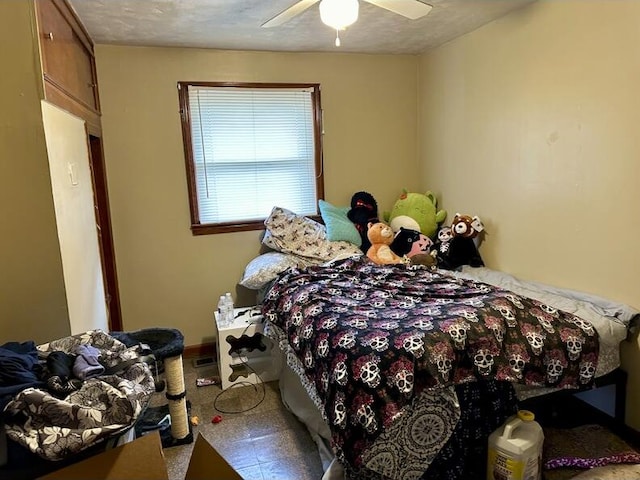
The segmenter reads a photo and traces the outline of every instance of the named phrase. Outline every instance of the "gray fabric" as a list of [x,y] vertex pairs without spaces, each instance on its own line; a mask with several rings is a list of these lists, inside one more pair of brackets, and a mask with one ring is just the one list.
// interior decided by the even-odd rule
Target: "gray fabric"
[[317,444],[324,471],[326,470],[334,457],[329,446],[331,435],[328,427],[315,404],[311,401],[308,394],[302,385],[298,376],[286,363],[283,358],[283,367],[280,374],[279,381],[279,385],[283,404],[301,421],[305,424],[311,436]]
[[268,252],[258,256],[250,261],[246,266],[239,284],[250,289],[259,290],[272,281],[281,273],[292,267],[298,267],[300,268],[321,263],[321,261],[311,259],[288,253],[276,252]]
[[625,304],[607,299],[593,294],[553,286],[537,282],[521,280],[509,274],[484,267],[476,268],[464,266],[460,275],[512,290],[517,293],[521,291],[523,295],[543,301],[550,301],[549,305],[555,306],[556,301],[567,305],[569,301],[574,300],[575,308],[589,316],[595,315],[608,318],[613,321],[619,322],[626,327],[630,327],[632,321],[640,312]]

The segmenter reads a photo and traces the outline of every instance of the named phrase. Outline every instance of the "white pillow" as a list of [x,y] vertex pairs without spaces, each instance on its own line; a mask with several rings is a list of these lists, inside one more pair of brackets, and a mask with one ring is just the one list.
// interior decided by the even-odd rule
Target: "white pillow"
[[247,288],[257,290],[261,288],[277,277],[281,273],[291,267],[305,267],[315,263],[313,261],[292,255],[279,252],[269,252],[260,255],[252,260],[246,267],[239,284]]
[[328,261],[337,258],[343,258],[355,255],[361,255],[362,251],[356,246],[348,242],[342,241],[330,241],[326,239],[326,231],[323,225],[307,217],[299,215],[280,207],[274,207],[270,215],[264,222],[266,230],[262,243],[271,248],[280,252],[289,253],[323,261]]

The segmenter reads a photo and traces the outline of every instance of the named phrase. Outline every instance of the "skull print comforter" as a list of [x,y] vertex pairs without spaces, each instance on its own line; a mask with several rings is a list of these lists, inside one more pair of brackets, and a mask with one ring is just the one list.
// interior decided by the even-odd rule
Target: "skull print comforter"
[[[299,374],[317,403],[332,432],[332,446],[339,460],[352,469],[369,470],[390,478],[418,478],[438,450],[450,436],[459,416],[453,385],[484,379],[558,388],[588,387],[593,381],[598,359],[598,333],[590,323],[576,316],[507,290],[439,270],[432,271],[420,266],[399,265],[385,266],[375,264],[363,256],[338,261],[329,265],[288,270],[279,276],[265,295],[262,312],[267,323],[266,332],[278,341],[288,357],[287,361]],[[408,426],[409,436],[418,437],[408,441],[422,446],[415,454],[397,462],[387,448],[378,452],[381,439],[395,435],[404,421]],[[409,421],[416,413],[416,405],[429,408],[431,421]]]

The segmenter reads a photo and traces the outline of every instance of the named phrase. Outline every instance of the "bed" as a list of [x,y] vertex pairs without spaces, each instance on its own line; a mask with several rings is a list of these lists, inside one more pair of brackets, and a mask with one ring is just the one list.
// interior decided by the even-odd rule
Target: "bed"
[[266,333],[279,344],[288,369],[280,375],[283,400],[307,425],[320,446],[327,478],[391,478],[396,479],[483,478],[486,437],[516,410],[518,399],[558,390],[589,389],[596,379],[612,372],[619,367],[618,345],[627,335],[637,312],[629,307],[589,295],[518,280],[511,276],[485,268],[457,271],[431,270],[419,265],[378,266],[349,247],[323,237],[323,229],[282,209],[275,211],[266,223],[265,244],[274,250],[268,254],[295,264],[272,269],[259,280],[264,293],[262,305]]

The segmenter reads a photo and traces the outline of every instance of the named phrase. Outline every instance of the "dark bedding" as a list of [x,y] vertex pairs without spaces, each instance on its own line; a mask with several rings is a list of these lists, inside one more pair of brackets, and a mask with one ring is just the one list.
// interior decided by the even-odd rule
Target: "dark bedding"
[[[370,469],[399,478],[417,478],[413,475],[396,475],[396,471],[387,471],[373,452],[380,448],[380,440],[408,416],[420,396],[434,392],[433,398],[455,386],[480,381],[498,381],[565,388],[588,387],[593,380],[598,357],[598,336],[592,325],[573,315],[490,285],[456,277],[444,271],[430,271],[418,266],[381,266],[361,257],[338,261],[331,265],[289,270],[279,276],[267,293],[263,303],[263,313],[275,336],[286,338],[289,351],[296,357],[300,370],[317,394],[323,415],[331,430],[333,448],[339,460],[350,469]],[[450,437],[450,431],[440,438],[439,450]],[[423,468],[433,461],[432,457],[416,464]]]

